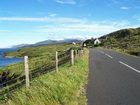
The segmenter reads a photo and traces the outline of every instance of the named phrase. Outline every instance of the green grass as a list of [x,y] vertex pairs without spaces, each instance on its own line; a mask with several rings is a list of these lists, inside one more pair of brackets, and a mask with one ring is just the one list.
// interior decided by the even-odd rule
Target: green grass
[[2,105],[85,105],[86,103],[86,99],[85,95],[84,88],[83,88],[87,81],[88,69],[88,52],[87,49],[83,56],[77,59],[75,64],[74,66],[70,66],[70,64],[66,64],[63,66],[59,67],[59,72],[53,71],[37,78],[35,79],[31,82],[31,86],[29,89],[25,89],[25,87],[24,87],[16,92],[8,99],[7,99],[5,103],[0,103]]
[[131,28],[127,29],[124,29],[113,32],[101,37],[100,36],[101,43],[102,41],[102,46],[107,48],[114,49],[118,51],[132,55],[138,56],[138,54],[140,51],[140,28]]
[[108,49],[110,48],[99,47],[99,48],[108,50],[117,52],[123,54],[128,55],[126,56],[131,56],[137,58],[138,58],[140,57],[129,53],[128,54],[128,50],[116,48]]
[[[13,52],[9,52],[4,55],[8,56],[19,57],[29,56],[29,63],[30,69],[31,71],[37,68],[42,67],[42,65],[48,65],[52,63],[54,61],[55,57],[55,52],[58,51],[63,51],[67,49],[68,48],[74,47],[73,48],[80,46],[77,44],[78,45],[68,44],[55,44],[57,45],[52,45],[42,46],[27,48],[22,48],[18,50]],[[0,68],[0,72],[2,72],[6,70],[8,70],[12,72],[13,73],[19,74],[23,74],[24,73],[23,69],[24,71],[24,64],[22,63],[18,63],[16,64],[10,65],[6,67],[2,68]],[[60,52],[59,53],[60,55]]]

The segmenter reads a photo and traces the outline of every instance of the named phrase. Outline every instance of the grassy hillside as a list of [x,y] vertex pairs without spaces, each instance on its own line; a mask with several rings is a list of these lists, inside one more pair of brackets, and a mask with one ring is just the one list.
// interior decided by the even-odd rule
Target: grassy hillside
[[[63,50],[66,50],[70,48],[74,48],[79,47],[79,45],[65,44],[58,44],[56,45],[43,46],[28,48],[24,48],[20,49],[17,51],[9,53],[7,53],[8,56],[23,57],[24,55],[28,55],[29,57],[29,65],[30,75],[30,79],[32,79],[39,76],[52,70],[52,68],[55,68],[55,52],[58,51],[59,56],[59,65],[61,62],[61,64],[65,62],[69,59],[70,59],[70,53],[69,53]],[[25,82],[24,64],[23,62],[15,64],[14,64],[0,69],[0,87],[7,87],[2,90],[0,90],[0,95],[0,100],[3,99],[3,95],[1,95],[1,94],[5,93],[4,94],[8,92],[18,88],[22,86]]]
[[[53,62],[55,56],[55,52],[58,51],[63,51],[68,49],[69,48],[74,47],[72,48],[79,47],[79,45],[67,44],[55,44],[57,45],[52,45],[42,46],[27,48],[22,48],[18,50],[13,52],[9,52],[5,54],[5,56],[20,57],[24,57],[25,55],[29,56],[29,62],[30,70],[31,70],[41,67],[43,65],[48,65]],[[11,71],[15,73],[22,73],[23,71],[24,66],[23,63],[17,63],[19,64],[14,64],[1,69],[0,72],[7,70]],[[59,52],[59,54],[61,53],[63,52]]]
[[83,87],[85,84],[87,80],[88,70],[88,52],[86,51],[83,56],[83,57],[78,58],[78,59],[73,67],[68,64],[64,65],[59,68],[59,72],[57,74],[55,71],[45,74],[44,75],[34,79],[31,83],[31,87],[30,88],[26,90],[25,87],[24,87],[16,92],[11,96],[7,99],[5,103],[1,103],[0,101],[0,105],[84,105],[86,104],[86,100],[85,93]]
[[60,51],[68,49],[66,48],[75,47],[79,45],[67,44],[57,44],[53,45],[55,44],[51,45],[41,46],[36,47],[22,48],[16,51],[12,52],[5,53],[5,56],[11,56],[18,57],[22,57],[26,55],[27,55],[31,58],[39,57],[43,56],[50,55],[52,54],[53,56],[55,51]]
[[131,54],[135,54],[136,55],[139,51],[140,53],[140,28],[132,28],[128,29],[124,29],[108,34],[100,38],[102,42],[102,44],[104,47],[111,48],[119,49],[126,52]]

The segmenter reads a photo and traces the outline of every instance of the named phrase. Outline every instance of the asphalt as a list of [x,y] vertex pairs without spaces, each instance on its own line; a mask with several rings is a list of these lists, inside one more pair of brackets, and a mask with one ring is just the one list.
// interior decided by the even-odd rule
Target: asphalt
[[90,68],[89,74],[87,88],[87,93],[88,105],[140,105],[140,58],[129,56],[119,53],[102,49],[90,49],[89,62],[89,70]]

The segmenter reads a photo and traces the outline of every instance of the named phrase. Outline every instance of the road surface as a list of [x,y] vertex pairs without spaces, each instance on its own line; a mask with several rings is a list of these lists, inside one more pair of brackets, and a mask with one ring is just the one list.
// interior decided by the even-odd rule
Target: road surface
[[89,64],[89,68],[90,70],[88,79],[89,79],[87,87],[87,93],[88,105],[140,105],[140,58],[129,56],[115,52],[102,49],[91,49],[90,51]]

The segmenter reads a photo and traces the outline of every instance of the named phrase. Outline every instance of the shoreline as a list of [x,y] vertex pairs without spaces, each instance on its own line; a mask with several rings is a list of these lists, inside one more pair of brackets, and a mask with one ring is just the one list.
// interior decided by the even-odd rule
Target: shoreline
[[3,58],[16,58],[18,57],[10,56],[3,56]]

